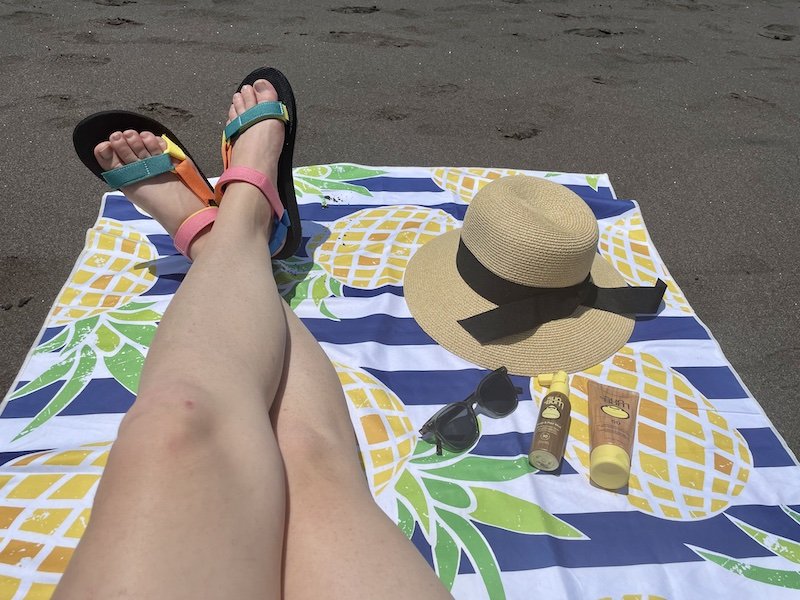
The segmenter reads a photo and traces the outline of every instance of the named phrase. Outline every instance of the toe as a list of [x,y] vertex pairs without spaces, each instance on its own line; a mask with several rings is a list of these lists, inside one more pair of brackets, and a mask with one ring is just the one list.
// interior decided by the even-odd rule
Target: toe
[[108,171],[122,165],[115,153],[110,142],[106,141],[97,145],[94,150],[94,155],[102,169]]
[[166,148],[166,142],[161,138],[148,131],[141,132],[141,139],[145,147],[151,156],[155,156],[161,154]]
[[273,85],[268,81],[264,79],[259,79],[254,84],[254,89],[256,96],[257,102],[274,101],[278,100],[278,95]]
[[240,91],[245,104],[245,108],[247,109],[251,108],[256,105],[257,101],[255,92],[252,86],[248,85],[244,85]]
[[132,130],[126,130],[123,134],[129,146],[136,156],[140,159],[148,158],[150,154],[143,141],[139,132]]
[[228,116],[228,123],[229,123],[235,119],[238,115],[237,111],[234,105],[232,104],[230,105]]
[[113,149],[123,164],[129,164],[137,161],[139,158],[128,144],[128,143],[122,132],[115,132],[110,137],[110,142]]
[[233,95],[233,106],[235,107],[237,115],[240,115],[245,112],[246,108],[244,100],[241,93],[238,92]]

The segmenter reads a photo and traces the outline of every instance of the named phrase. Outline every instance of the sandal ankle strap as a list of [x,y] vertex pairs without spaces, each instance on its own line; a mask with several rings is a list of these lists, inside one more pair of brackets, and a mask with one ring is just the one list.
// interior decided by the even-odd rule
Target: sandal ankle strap
[[271,206],[275,214],[275,220],[281,221],[285,210],[278,193],[274,185],[266,175],[259,171],[247,167],[237,166],[226,169],[218,181],[215,187],[215,199],[218,205],[222,198],[225,188],[229,183],[236,182],[242,182],[251,184],[260,190]]
[[197,211],[185,219],[178,229],[176,233],[173,241],[176,248],[180,253],[189,258],[188,251],[192,243],[205,228],[216,220],[218,209],[217,207],[207,207]]

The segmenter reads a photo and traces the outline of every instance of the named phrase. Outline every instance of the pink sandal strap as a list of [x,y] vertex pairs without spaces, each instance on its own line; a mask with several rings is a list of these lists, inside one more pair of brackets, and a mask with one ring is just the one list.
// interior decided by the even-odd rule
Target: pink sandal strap
[[237,166],[226,169],[218,181],[215,187],[215,198],[218,205],[222,198],[225,186],[229,183],[234,182],[243,182],[248,183],[258,188],[268,201],[275,213],[275,218],[280,221],[285,210],[278,193],[274,185],[267,176],[256,170],[246,167]]
[[207,207],[197,211],[185,219],[178,229],[176,233],[173,241],[176,248],[179,252],[188,258],[188,251],[192,243],[202,230],[215,221],[218,211],[218,207]]

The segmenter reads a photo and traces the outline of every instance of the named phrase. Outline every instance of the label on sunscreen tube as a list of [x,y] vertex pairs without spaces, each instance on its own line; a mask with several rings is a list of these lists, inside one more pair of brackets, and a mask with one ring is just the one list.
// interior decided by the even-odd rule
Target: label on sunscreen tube
[[630,473],[631,457],[639,399],[639,395],[635,392],[600,384],[590,379],[588,387],[589,421],[591,447],[590,464],[590,479],[601,487],[611,490],[616,490],[627,485]]

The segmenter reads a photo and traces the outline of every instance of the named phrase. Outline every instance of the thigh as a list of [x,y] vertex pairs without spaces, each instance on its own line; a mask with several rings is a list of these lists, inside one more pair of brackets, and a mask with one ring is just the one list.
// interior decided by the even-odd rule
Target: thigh
[[[215,411],[208,420],[203,414],[203,392],[180,390],[180,402],[159,407],[159,398],[149,399],[151,406],[143,410],[132,408],[122,425],[96,495],[90,523],[55,594],[55,598],[127,598],[214,599],[279,597],[285,506],[285,489],[282,463],[266,410],[238,411],[235,419],[221,421]],[[184,407],[191,406],[187,414],[180,414]]]
[[421,593],[426,598],[450,598],[448,593],[416,548],[374,502],[358,458],[358,450],[341,384],[332,365],[314,338],[287,306],[287,346],[283,381],[272,409],[273,421],[287,476],[287,519],[284,558],[284,594],[285,598],[408,598]]

